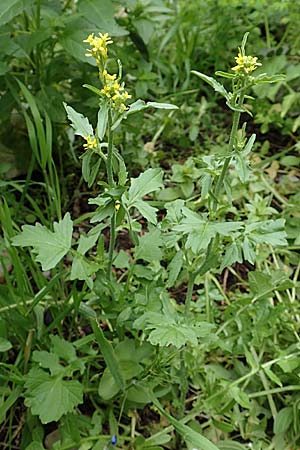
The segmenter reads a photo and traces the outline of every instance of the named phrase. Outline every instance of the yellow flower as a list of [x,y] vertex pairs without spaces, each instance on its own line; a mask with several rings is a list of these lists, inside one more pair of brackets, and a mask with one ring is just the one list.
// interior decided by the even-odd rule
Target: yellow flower
[[235,59],[237,64],[235,67],[232,67],[232,70],[238,73],[250,74],[251,73],[259,66],[261,66],[261,63],[257,62],[257,57],[247,56],[243,55],[239,52],[238,55]]
[[103,65],[103,60],[105,61],[107,58],[107,45],[113,43],[107,32],[106,34],[99,33],[99,37],[95,37],[93,32],[83,42],[86,42],[90,44],[91,49],[88,49],[86,56],[90,57],[91,56],[95,58],[98,65]]
[[114,74],[112,75],[107,72],[107,70],[103,70],[102,75],[103,73],[103,79],[104,77],[105,81],[112,81],[116,80],[116,74]]
[[96,137],[87,136],[87,137],[83,138],[87,141],[86,142],[83,146],[84,148],[89,149],[93,149],[97,147],[97,142]]
[[104,95],[108,97],[111,97],[110,89],[111,88],[107,85],[106,84],[100,92]]

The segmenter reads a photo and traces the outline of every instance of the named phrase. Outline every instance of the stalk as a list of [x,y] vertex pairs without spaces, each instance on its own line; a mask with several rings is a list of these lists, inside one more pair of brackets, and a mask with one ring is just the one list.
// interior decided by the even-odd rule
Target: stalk
[[194,272],[189,272],[189,277],[187,291],[185,302],[185,306],[184,311],[185,316],[187,316],[189,314],[191,302],[193,291],[196,275]]
[[[114,187],[114,183],[112,163],[113,155],[113,142],[112,121],[112,117],[110,109],[108,112],[108,143],[107,166],[107,175],[108,183],[112,189]],[[115,245],[116,237],[116,211],[115,209],[111,218],[110,227],[110,237],[108,257],[108,266],[107,268],[108,278],[111,279],[112,273],[112,268],[113,254]]]
[[[212,209],[214,213],[217,208],[217,202],[218,196],[223,185],[226,174],[232,158],[231,154],[234,147],[239,125],[241,113],[240,111],[234,111],[233,117],[233,121],[230,136],[226,158],[223,165],[222,171],[218,179],[214,192],[213,205]],[[241,108],[243,104],[244,98],[243,85],[239,97],[237,108]]]
[[112,167],[113,149],[113,143],[112,122],[112,117],[110,109],[108,112],[108,145],[107,166],[107,172],[108,184],[112,187],[114,186],[113,171]]

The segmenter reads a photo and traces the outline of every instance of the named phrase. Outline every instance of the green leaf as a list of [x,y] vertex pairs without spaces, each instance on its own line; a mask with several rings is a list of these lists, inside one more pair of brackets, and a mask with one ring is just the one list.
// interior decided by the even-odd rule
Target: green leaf
[[251,224],[246,225],[246,233],[250,239],[259,244],[269,244],[273,246],[286,246],[287,244],[286,237],[287,235],[284,228],[285,223],[285,219],[278,219],[274,220],[270,220],[259,222],[255,222]]
[[44,369],[49,369],[51,373],[51,375],[56,375],[60,373],[64,370],[64,367],[59,364],[59,358],[56,354],[45,351],[34,351],[32,357],[33,361],[38,363],[39,367],[46,368]]
[[23,389],[20,385],[13,390],[11,391],[5,401],[1,398],[0,411],[0,423],[2,424],[4,421],[7,413],[18,399],[20,399],[20,398]]
[[80,0],[78,3],[78,8],[79,12],[83,15],[86,20],[95,26],[95,30],[103,32],[101,33],[109,32],[113,36],[123,36],[129,33],[125,29],[119,26],[115,20],[114,15],[114,9],[113,4],[111,0]]
[[107,366],[117,385],[120,390],[125,390],[125,381],[122,373],[117,359],[115,353],[111,344],[105,337],[103,332],[97,320],[91,319],[91,323],[95,337],[98,342],[101,351]]
[[195,346],[197,345],[197,335],[194,330],[187,325],[183,324],[171,323],[161,323],[161,326],[151,331],[148,338],[149,342],[153,345],[166,346],[173,345],[177,348],[180,348],[189,343]]
[[147,203],[146,201],[142,200],[136,200],[133,206],[138,209],[142,216],[146,218],[148,222],[149,222],[155,225],[157,224],[157,217],[156,215],[158,210]]
[[86,281],[86,282],[90,289],[92,288],[93,284],[91,276],[96,272],[99,267],[96,263],[93,263],[84,259],[82,256],[75,256],[72,262],[71,274],[70,275],[70,280],[74,280],[78,279],[79,280]]
[[293,421],[293,408],[294,407],[290,406],[282,409],[278,412],[275,418],[274,425],[274,433],[277,434],[284,433],[288,430],[291,425]]
[[169,274],[168,278],[167,285],[168,288],[173,287],[176,282],[183,265],[183,253],[180,249],[175,255],[171,261],[168,267]]
[[228,100],[229,99],[229,95],[228,93],[222,84],[221,84],[213,78],[206,75],[200,72],[192,70],[191,73],[197,76],[206,82],[211,86],[212,86],[215,91],[218,92],[224,97]]
[[52,376],[38,368],[32,368],[26,376],[25,389],[26,387],[25,398],[25,405],[31,408],[31,413],[34,415],[38,415],[42,423],[45,424],[53,421],[57,421],[65,414],[72,411],[79,404],[83,402],[83,386],[77,381],[71,381],[62,379],[61,376]]
[[135,255],[135,259],[143,259],[149,262],[156,261],[160,261],[162,258],[162,252],[161,247],[163,244],[160,231],[161,230],[153,228],[150,232],[146,233],[139,238],[139,244],[136,250]]
[[34,441],[32,442],[27,446],[25,450],[45,450],[44,446],[42,445],[43,444],[37,441]]
[[220,450],[247,450],[246,447],[239,443],[234,441],[228,440],[224,441],[222,441],[218,442],[218,446]]
[[165,411],[159,401],[152,394],[152,401],[155,406],[162,415],[168,419],[168,420],[178,433],[183,437],[187,444],[192,446],[198,450],[220,450],[216,445],[211,442],[206,438],[188,426],[182,423]]
[[51,337],[50,335],[51,345],[53,351],[57,356],[63,359],[67,362],[70,363],[76,360],[77,359],[76,352],[75,348],[71,342],[69,342],[62,338],[57,335],[52,335]]
[[220,269],[221,272],[224,268],[230,266],[236,262],[242,263],[243,259],[242,258],[242,254],[240,245],[236,242],[232,242],[232,243],[226,250]]
[[102,141],[104,136],[105,135],[108,122],[108,106],[107,102],[103,102],[100,107],[100,108],[98,112],[97,131],[100,141]]
[[77,112],[71,107],[69,106],[65,103],[63,103],[67,113],[68,118],[71,122],[71,126],[74,128],[76,136],[77,135],[79,135],[85,138],[88,136],[94,136],[93,128],[92,127],[87,118],[85,117],[81,114]]
[[151,102],[147,102],[146,106],[148,107],[152,107],[158,109],[163,109],[174,110],[179,108],[175,105],[167,103]]
[[138,178],[131,178],[131,185],[129,189],[128,196],[128,201],[129,205],[133,205],[136,200],[140,199],[146,195],[152,192],[157,190],[163,186],[162,179],[163,173],[161,169],[157,168],[153,169],[151,168],[140,174]]
[[71,247],[73,224],[69,213],[66,213],[63,219],[58,222],[54,222],[53,226],[54,230],[53,232],[38,223],[35,226],[27,225],[22,226],[22,232],[18,235],[12,238],[12,245],[17,246],[25,247],[28,246],[33,247],[33,253],[37,254],[36,260],[41,263],[43,271],[49,270],[55,267],[60,260],[67,254]]
[[82,161],[82,172],[84,180],[88,183],[88,187],[91,187],[95,181],[96,178],[99,173],[99,169],[102,159],[91,150],[92,149],[88,149],[81,157]]
[[0,337],[0,352],[5,352],[11,349],[12,347],[12,345],[10,341],[4,338]]
[[278,376],[273,372],[270,368],[264,367],[264,371],[270,380],[272,381],[280,387],[282,387],[282,383]]
[[249,168],[249,164],[244,155],[242,154],[237,153],[235,156],[235,166],[237,174],[239,178],[242,183],[246,183],[249,179],[250,172]]
[[2,26],[9,22],[15,17],[23,12],[28,8],[32,7],[32,0],[1,0],[0,9],[0,26]]

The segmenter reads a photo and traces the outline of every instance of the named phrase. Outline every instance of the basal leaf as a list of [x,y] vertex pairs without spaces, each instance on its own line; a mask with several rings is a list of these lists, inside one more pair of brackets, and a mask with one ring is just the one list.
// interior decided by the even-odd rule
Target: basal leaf
[[170,323],[164,324],[162,323],[160,327],[155,329],[151,331],[148,338],[149,342],[153,345],[166,346],[173,345],[177,348],[180,348],[189,343],[193,345],[197,345],[197,336],[193,329],[186,325],[179,325],[175,323]]
[[69,213],[66,213],[63,219],[53,224],[54,231],[52,231],[38,223],[34,226],[30,225],[24,225],[21,232],[16,236],[12,238],[12,244],[15,246],[19,246],[24,247],[28,246],[33,248],[33,252],[37,255],[36,260],[41,263],[43,271],[49,270],[55,267],[60,260],[67,254],[70,249],[71,245],[73,226],[73,224]]
[[45,424],[53,421],[57,421],[65,414],[72,411],[77,405],[83,402],[83,386],[77,381],[62,379],[60,375],[56,376],[52,376],[41,369],[37,368],[32,368],[26,376],[25,389],[26,387],[25,398],[25,405],[31,408],[32,415],[38,415],[42,423]]

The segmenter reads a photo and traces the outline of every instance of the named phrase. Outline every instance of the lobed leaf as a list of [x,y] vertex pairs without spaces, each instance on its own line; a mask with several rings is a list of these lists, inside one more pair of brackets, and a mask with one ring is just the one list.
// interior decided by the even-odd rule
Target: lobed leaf
[[34,226],[30,225],[24,225],[21,232],[16,236],[12,238],[12,244],[15,246],[19,246],[24,247],[29,246],[33,248],[33,252],[37,255],[35,260],[41,263],[43,271],[49,270],[55,267],[62,258],[67,254],[71,247],[73,224],[69,213],[66,213],[63,219],[53,224],[54,231],[52,231],[38,223]]

